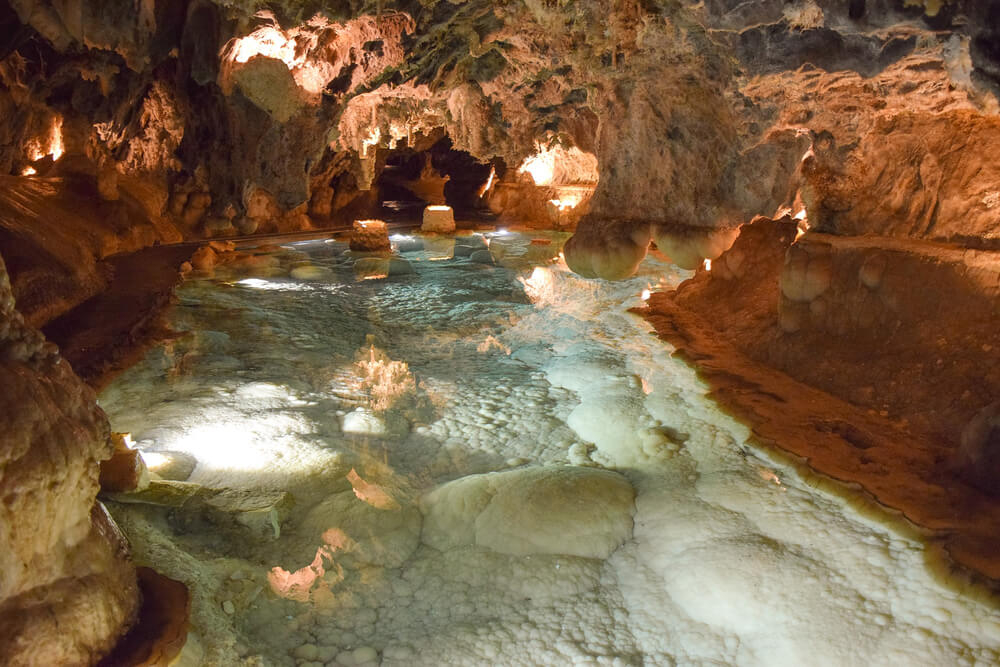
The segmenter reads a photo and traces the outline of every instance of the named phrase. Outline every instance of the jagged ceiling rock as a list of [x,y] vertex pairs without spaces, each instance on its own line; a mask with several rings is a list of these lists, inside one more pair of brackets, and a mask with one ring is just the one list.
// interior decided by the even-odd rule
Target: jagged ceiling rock
[[[211,197],[202,219],[246,213],[250,194],[262,191],[284,210],[328,214],[347,201],[346,188],[366,189],[380,168],[379,151],[446,133],[459,150],[515,166],[552,141],[597,155],[600,175],[588,218],[699,226],[727,226],[801,202],[819,223],[833,198],[798,191],[806,179],[798,166],[816,137],[832,134],[837,152],[833,171],[866,159],[865,137],[900,112],[920,111],[950,123],[942,114],[961,109],[989,115],[998,109],[993,92],[1000,69],[998,1],[837,0],[668,2],[623,0],[611,6],[592,0],[564,4],[527,0],[499,4],[490,2],[278,3],[232,2],[142,2],[138,11],[126,0],[86,3],[63,0],[13,0],[9,5],[18,17],[17,50],[0,64],[0,105],[11,112],[10,149],[0,150],[0,167],[17,169],[17,151],[41,130],[29,120],[60,113],[92,158],[122,172],[154,174],[172,189],[196,179]],[[901,220],[874,219],[860,208],[845,230],[902,230]],[[945,206],[923,228],[959,227]],[[839,178],[840,187],[870,187],[866,180]],[[852,194],[857,201],[880,196],[877,190]],[[991,223],[975,222],[972,235]],[[906,151],[904,141],[884,144]]]

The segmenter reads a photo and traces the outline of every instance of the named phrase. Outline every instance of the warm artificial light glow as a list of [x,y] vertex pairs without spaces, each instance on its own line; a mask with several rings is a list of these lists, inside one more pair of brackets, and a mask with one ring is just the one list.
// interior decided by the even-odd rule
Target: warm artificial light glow
[[361,153],[361,158],[367,158],[369,148],[378,145],[381,138],[381,129],[378,127],[374,127],[369,133],[368,137],[362,140]]
[[496,173],[494,167],[491,167],[491,170],[487,180],[480,188],[478,192],[478,197],[482,198],[487,193],[488,193],[493,186],[495,179]]
[[49,151],[54,160],[60,160],[65,151],[62,133],[62,128],[63,122],[61,118],[56,118],[53,123]]
[[29,141],[26,147],[27,157],[32,161],[36,161],[41,159],[50,154],[55,162],[59,160],[65,152],[65,148],[62,133],[63,119],[57,116],[53,121],[48,137],[41,139],[36,139]]
[[570,196],[565,198],[548,200],[550,203],[557,207],[559,211],[565,211],[576,207],[582,198]]
[[24,176],[28,176],[35,175],[37,172],[33,167],[30,166],[26,167],[22,170],[22,175]]
[[[536,143],[536,153],[526,158],[517,171],[529,174],[536,186],[555,184],[596,184],[599,178],[597,158],[593,154],[582,151],[574,146],[567,149],[557,144],[546,147]],[[570,199],[561,195],[560,199],[564,201]]]
[[154,472],[167,464],[171,462],[171,458],[161,453],[155,452],[142,452],[141,455],[148,469]]
[[[284,63],[293,76],[297,85],[309,93],[318,94],[323,90],[329,78],[324,71],[324,64],[312,61],[307,57],[308,45],[308,35],[305,39],[306,45],[299,44],[293,35],[299,34],[295,29],[286,33],[275,24],[260,27],[249,35],[233,40],[228,50],[228,57],[232,62],[243,64],[258,56],[276,59]],[[270,18],[274,17],[267,13],[257,15]],[[324,20],[314,17],[313,21]]]
[[518,170],[519,173],[528,173],[536,186],[552,184],[555,171],[555,152],[550,149],[543,149],[539,147],[538,152],[524,161]]
[[236,40],[232,52],[232,61],[239,63],[246,63],[255,56],[260,55],[281,60],[290,69],[300,64],[302,60],[295,57],[296,43],[294,39],[289,39],[277,28],[270,26],[260,28],[247,36]]
[[425,207],[429,210],[434,211],[446,211],[451,210],[451,207],[443,205],[432,205]]
[[704,269],[707,271],[711,271],[712,267],[712,260],[706,258],[704,261]]

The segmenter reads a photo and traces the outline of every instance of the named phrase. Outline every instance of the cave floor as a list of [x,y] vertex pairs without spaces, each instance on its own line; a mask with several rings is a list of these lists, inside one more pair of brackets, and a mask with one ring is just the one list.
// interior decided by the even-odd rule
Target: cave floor
[[[928,570],[925,543],[820,487],[754,446],[749,429],[728,416],[707,396],[708,388],[631,309],[644,288],[671,287],[690,274],[649,256],[631,280],[614,283],[579,279],[556,259],[560,234],[498,235],[488,239],[496,265],[481,264],[483,237],[400,239],[400,254],[410,265],[367,262],[337,242],[296,243],[183,283],[169,324],[188,335],[160,344],[103,390],[100,401],[116,430],[131,432],[156,473],[183,480],[152,496],[120,497],[109,506],[130,538],[136,560],[188,585],[192,595],[193,638],[185,652],[201,651],[204,665],[656,664],[988,665],[1000,660],[1000,613],[978,599],[945,586]],[[452,526],[427,520],[427,493],[443,482],[494,471],[555,470],[558,465],[613,469],[625,475],[636,491],[633,534],[606,559],[567,555],[575,535],[540,533],[530,521],[508,527],[511,544],[489,549]],[[535,513],[569,516],[570,499],[537,495]],[[592,518],[571,530],[604,539],[613,531],[597,507]],[[458,495],[448,513],[475,518],[477,498]]]

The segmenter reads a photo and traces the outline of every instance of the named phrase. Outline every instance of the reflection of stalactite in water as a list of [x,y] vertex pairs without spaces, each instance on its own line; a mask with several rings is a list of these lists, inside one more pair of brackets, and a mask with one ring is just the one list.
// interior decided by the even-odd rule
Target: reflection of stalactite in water
[[311,598],[315,601],[329,602],[332,595],[330,588],[344,580],[344,569],[333,560],[335,552],[349,549],[353,542],[341,530],[331,529],[323,534],[324,545],[319,547],[312,562],[308,565],[294,572],[290,572],[278,566],[272,568],[268,573],[268,582],[273,592],[280,597],[301,602],[308,602]]
[[371,410],[382,411],[390,409],[405,395],[416,393],[416,384],[406,362],[390,360],[382,351],[377,350],[369,337],[369,345],[362,358],[357,361],[356,366],[361,372],[360,387],[369,397]]

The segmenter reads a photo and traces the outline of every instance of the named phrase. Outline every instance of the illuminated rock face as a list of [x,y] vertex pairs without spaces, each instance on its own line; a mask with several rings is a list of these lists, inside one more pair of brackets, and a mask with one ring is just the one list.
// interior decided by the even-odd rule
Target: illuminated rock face
[[107,421],[92,394],[38,332],[27,328],[15,309],[4,265],[0,261],[0,382],[5,388],[4,404],[0,410],[0,461],[0,486],[4,491],[0,509],[0,628],[0,654],[7,665],[88,664],[107,652],[132,619],[137,603],[135,572],[127,557],[127,546],[101,505],[94,503],[98,487],[98,461],[111,455]]
[[618,280],[631,276],[646,254],[650,240],[649,225],[641,223],[624,224],[613,222],[601,223],[592,219],[583,222],[575,235],[568,240],[563,250],[567,265],[575,272],[585,277]]
[[378,252],[391,250],[391,244],[389,239],[387,226],[384,221],[375,220],[354,221],[350,242],[350,249],[358,251]]
[[696,228],[662,224],[654,226],[653,236],[658,248],[678,266],[685,269],[694,269],[702,266],[705,260],[714,260],[730,247],[740,231],[736,228],[721,229],[705,228]]
[[[277,2],[255,15],[247,3],[198,2],[197,6],[126,11],[117,4],[18,0],[4,5],[4,23],[18,27],[32,49],[43,49],[45,66],[17,51],[0,73],[6,88],[1,101],[9,121],[0,131],[0,172],[21,173],[31,147],[49,150],[53,119],[62,119],[66,153],[84,153],[102,168],[99,186],[108,198],[136,191],[141,181],[147,199],[166,200],[192,237],[231,232],[283,231],[307,228],[303,217],[364,216],[371,185],[384,167],[386,150],[421,150],[444,134],[475,158],[505,162],[504,187],[484,198],[500,213],[530,212],[541,225],[573,226],[582,216],[694,227],[734,227],[758,214],[773,216],[780,207],[805,204],[811,224],[829,231],[952,239],[993,234],[994,170],[986,156],[996,142],[994,93],[1000,77],[992,3],[961,0],[923,3],[883,0],[877,3],[801,0],[785,3],[670,3],[611,9],[594,0],[561,7],[518,2],[502,7],[476,0],[454,21],[441,20],[437,3],[381,6],[379,15],[353,14],[341,5]],[[509,187],[520,174],[535,188],[570,185],[597,189],[571,196],[547,191],[536,202]],[[268,199],[269,215],[257,215],[260,197]]]
[[421,226],[421,230],[426,232],[447,233],[455,231],[455,226],[454,213],[451,207],[440,205],[432,205],[425,208],[423,214],[423,221]]

